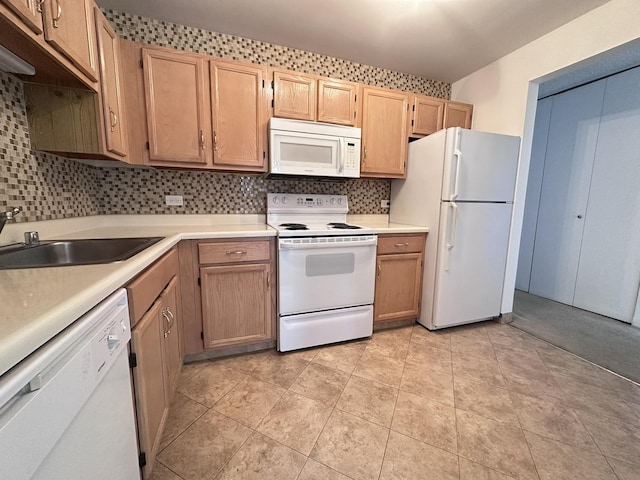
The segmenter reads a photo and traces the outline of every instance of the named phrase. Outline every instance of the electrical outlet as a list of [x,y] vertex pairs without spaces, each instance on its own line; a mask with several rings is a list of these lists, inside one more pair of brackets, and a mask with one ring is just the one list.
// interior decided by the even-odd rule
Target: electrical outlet
[[386,199],[382,199],[384,200],[381,200],[381,208],[389,208],[390,204],[390,200]]
[[182,206],[184,205],[183,196],[181,195],[165,195],[165,204],[168,206]]

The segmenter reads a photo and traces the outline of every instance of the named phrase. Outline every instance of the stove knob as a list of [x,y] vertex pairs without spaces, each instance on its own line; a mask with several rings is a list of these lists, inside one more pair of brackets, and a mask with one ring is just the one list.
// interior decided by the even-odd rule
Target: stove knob
[[343,200],[342,198],[338,198],[337,203],[338,201],[338,205],[342,205],[343,201]]
[[335,203],[335,198],[331,197],[330,202],[331,205],[334,205]]
[[278,204],[279,202],[279,198],[276,196],[277,197],[273,197],[273,202],[274,204]]
[[282,200],[282,204],[286,204],[287,202],[287,197],[283,197]]

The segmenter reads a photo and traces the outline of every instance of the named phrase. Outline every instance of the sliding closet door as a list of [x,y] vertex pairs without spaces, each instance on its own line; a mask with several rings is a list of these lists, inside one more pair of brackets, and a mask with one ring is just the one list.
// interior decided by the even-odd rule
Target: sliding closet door
[[540,201],[529,292],[567,304],[572,304],[573,300],[584,225],[584,220],[597,141],[605,84],[603,80],[554,96],[553,101]]
[[607,82],[588,205],[585,218],[585,225],[574,299],[574,306],[628,322],[632,322],[640,281],[640,67],[608,78]]
[[516,289],[529,291],[535,236],[544,168],[547,147],[553,97],[548,97],[538,101],[537,105],[528,178],[522,230],[516,280]]

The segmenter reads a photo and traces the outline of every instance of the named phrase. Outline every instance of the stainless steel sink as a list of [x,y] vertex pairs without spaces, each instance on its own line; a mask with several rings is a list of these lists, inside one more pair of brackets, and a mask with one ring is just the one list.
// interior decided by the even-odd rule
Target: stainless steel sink
[[44,241],[37,245],[26,245],[22,244],[0,248],[0,269],[11,269],[98,264],[109,263],[126,260],[162,239],[164,237],[146,237],[142,238],[124,238],[90,239],[55,241]]

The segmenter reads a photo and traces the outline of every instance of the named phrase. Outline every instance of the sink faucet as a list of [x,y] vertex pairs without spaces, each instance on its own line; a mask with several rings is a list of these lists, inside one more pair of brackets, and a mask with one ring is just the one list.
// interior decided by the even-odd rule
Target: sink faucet
[[0,233],[1,233],[6,223],[10,221],[13,221],[15,216],[16,215],[22,211],[22,207],[8,207],[11,208],[7,211],[0,213]]

